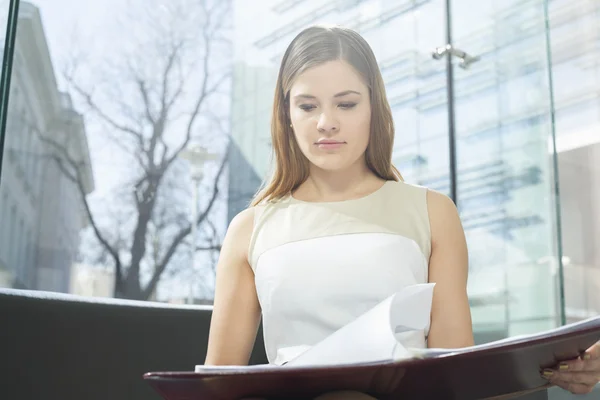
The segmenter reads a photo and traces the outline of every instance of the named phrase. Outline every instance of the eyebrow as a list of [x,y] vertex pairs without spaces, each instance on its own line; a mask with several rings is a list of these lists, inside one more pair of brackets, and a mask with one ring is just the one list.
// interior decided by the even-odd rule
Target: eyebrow
[[[333,97],[336,98],[345,96],[349,94],[354,94],[361,95],[361,93],[357,91],[351,90],[345,90],[334,95]],[[316,97],[312,95],[306,94],[299,94],[294,96],[294,99],[298,99],[302,98],[307,99],[315,99]]]

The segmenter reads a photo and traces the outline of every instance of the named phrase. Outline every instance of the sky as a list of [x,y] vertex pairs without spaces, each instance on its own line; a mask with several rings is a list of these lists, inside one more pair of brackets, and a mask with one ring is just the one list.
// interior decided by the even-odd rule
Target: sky
[[[100,45],[101,41],[107,40],[109,31],[115,36],[120,33],[105,29],[110,23],[113,15],[123,9],[123,2],[115,0],[91,1],[65,0],[30,0],[29,2],[39,8],[45,34],[54,67],[59,89],[64,90],[66,86],[61,71],[63,67],[68,61],[76,48],[80,45],[94,55],[93,45]],[[94,140],[93,135],[88,135],[89,145],[93,152],[94,174],[97,194],[103,194],[111,190],[111,186],[119,175],[119,171],[112,162],[108,161],[110,153],[104,154],[98,151],[105,146]],[[100,174],[98,168],[103,168]]]

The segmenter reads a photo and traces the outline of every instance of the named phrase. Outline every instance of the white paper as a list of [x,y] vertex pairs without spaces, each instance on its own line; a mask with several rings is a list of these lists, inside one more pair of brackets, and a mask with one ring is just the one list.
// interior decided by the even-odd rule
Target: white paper
[[213,372],[217,373],[229,371],[238,371],[243,368],[244,369],[249,369],[262,370],[272,368],[278,368],[278,366],[269,364],[260,364],[258,365],[250,365],[252,366],[244,365],[195,365],[195,369],[194,372],[201,372],[206,373]]
[[407,332],[418,330],[428,330],[431,319],[431,312],[433,293],[435,283],[427,283],[408,286],[394,295],[390,309],[390,325],[395,335]]
[[[287,363],[286,366],[312,366],[333,365],[398,360],[414,357],[410,347],[419,347],[414,338],[420,336],[424,345],[424,333],[429,327],[434,284],[419,284],[406,287],[383,301],[365,313]],[[423,335],[415,335],[415,331],[420,331]]]

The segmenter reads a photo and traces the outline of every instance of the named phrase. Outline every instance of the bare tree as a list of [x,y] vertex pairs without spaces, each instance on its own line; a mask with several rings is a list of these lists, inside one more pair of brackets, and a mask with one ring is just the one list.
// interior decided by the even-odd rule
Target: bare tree
[[[86,122],[95,121],[100,128],[95,131],[115,154],[120,154],[129,165],[119,188],[108,201],[117,205],[102,212],[86,197],[80,168],[83,161],[74,157],[67,144],[54,140],[50,135],[40,134],[40,139],[53,149],[53,157],[65,175],[78,187],[94,238],[101,250],[100,258],[111,263],[115,270],[115,298],[148,299],[155,291],[159,281],[167,269],[175,269],[177,264],[186,264],[185,245],[190,235],[189,208],[184,201],[190,198],[185,185],[185,171],[177,155],[191,143],[214,141],[215,136],[226,137],[227,132],[220,128],[226,113],[218,114],[215,110],[227,109],[226,95],[231,76],[229,59],[231,50],[229,35],[230,2],[218,0],[171,0],[151,9],[142,0],[121,25],[131,34],[123,51],[111,54],[102,65],[82,69],[87,59],[79,54],[66,68],[64,75],[69,89],[76,97]],[[205,223],[219,198],[227,157],[225,144],[220,140],[221,160],[208,179],[213,180],[201,201],[203,209],[198,214],[197,225]],[[207,244],[187,243],[191,246],[218,251],[220,242],[210,239]]]

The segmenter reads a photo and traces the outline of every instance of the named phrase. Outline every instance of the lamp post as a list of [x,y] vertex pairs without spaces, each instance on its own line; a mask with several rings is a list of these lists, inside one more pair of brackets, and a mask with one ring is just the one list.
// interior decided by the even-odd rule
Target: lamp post
[[[190,249],[192,264],[192,271],[195,267],[195,251],[197,239],[197,230],[199,185],[203,177],[205,163],[217,159],[217,154],[210,153],[203,147],[199,145],[193,145],[180,152],[179,157],[189,162],[193,187],[193,200],[191,212],[191,244]],[[190,278],[189,285],[188,303],[193,303],[193,294],[194,280]]]

